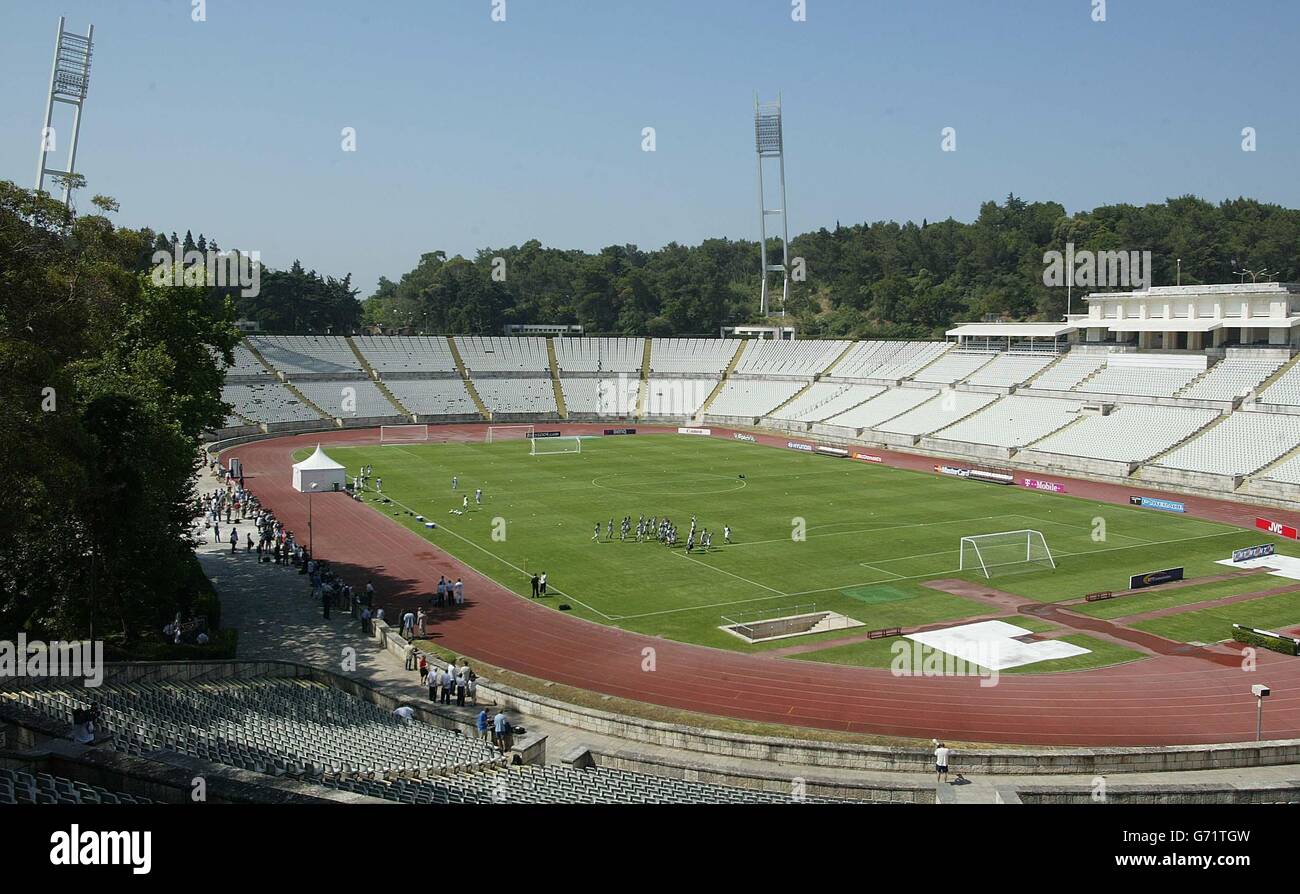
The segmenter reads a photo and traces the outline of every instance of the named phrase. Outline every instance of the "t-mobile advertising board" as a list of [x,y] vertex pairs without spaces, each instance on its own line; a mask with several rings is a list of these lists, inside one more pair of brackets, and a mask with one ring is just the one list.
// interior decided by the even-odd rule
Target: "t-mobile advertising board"
[[1300,532],[1293,526],[1263,518],[1257,516],[1256,521],[1256,528],[1267,531],[1272,534],[1292,539],[1300,539]]
[[1064,485],[1059,483],[1032,478],[1023,478],[1021,484],[1025,487],[1038,490],[1059,493],[1065,493],[1066,489]]

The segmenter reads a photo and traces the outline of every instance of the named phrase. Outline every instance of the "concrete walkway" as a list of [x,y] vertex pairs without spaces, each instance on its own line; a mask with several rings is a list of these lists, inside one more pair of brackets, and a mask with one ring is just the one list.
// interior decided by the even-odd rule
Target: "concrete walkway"
[[[226,544],[202,543],[196,550],[201,565],[221,596],[223,625],[240,630],[238,658],[283,660],[312,665],[355,679],[395,697],[431,706],[415,672],[405,670],[402,662],[361,631],[358,619],[336,609],[326,621],[319,604],[311,598],[307,578],[293,568],[257,563],[256,552],[245,551],[246,534],[255,530],[251,524],[235,524],[241,547],[232,555],[228,541],[230,525],[221,523]],[[941,803],[999,803],[999,789],[1037,785],[1092,788],[1097,780],[1091,775],[1011,776],[970,777],[970,785],[937,784],[932,774],[802,767],[757,760],[719,757],[700,751],[680,751],[648,743],[615,738],[515,712],[516,723],[547,737],[547,763],[558,763],[575,748],[586,747],[598,753],[635,752],[653,761],[686,765],[706,774],[710,769],[736,771],[774,779],[809,779],[885,788],[929,787]],[[1110,776],[1107,783],[1114,785],[1174,785],[1259,786],[1284,785],[1300,778],[1300,767],[1283,766],[1175,773],[1137,773]],[[437,706],[437,710],[471,725],[478,708]],[[211,490],[216,484],[205,475],[199,489]],[[960,751],[954,753],[953,772],[960,772]]]

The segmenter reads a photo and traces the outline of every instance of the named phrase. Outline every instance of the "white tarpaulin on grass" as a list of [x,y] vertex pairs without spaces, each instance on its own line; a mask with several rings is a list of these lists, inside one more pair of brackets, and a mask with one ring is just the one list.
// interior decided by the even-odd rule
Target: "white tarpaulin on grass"
[[970,663],[993,670],[1003,670],[1044,661],[1071,657],[1090,653],[1089,649],[1057,640],[1022,642],[1014,638],[1029,635],[1033,632],[1002,621],[993,620],[963,625],[909,635],[907,638]]
[[1234,562],[1230,559],[1218,560],[1217,564],[1225,565],[1235,568],[1253,569],[1260,568],[1275,569],[1269,572],[1273,575],[1291,579],[1300,580],[1300,558],[1276,554],[1238,562]]

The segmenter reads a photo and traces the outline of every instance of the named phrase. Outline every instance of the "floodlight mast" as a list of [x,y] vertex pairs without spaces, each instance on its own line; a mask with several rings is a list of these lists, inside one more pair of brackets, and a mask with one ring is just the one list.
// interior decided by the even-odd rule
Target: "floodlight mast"
[[[65,31],[65,17],[60,17],[59,21],[44,124],[41,134],[41,144],[35,189],[43,191],[46,174],[63,178],[63,202],[66,208],[70,201],[71,189],[69,178],[74,174],[82,108],[87,94],[93,46],[93,25],[89,25],[85,36]],[[73,121],[66,170],[49,167],[48,158],[51,149],[51,127],[55,101],[74,106]]]
[[[760,204],[760,256],[762,279],[760,302],[760,314],[764,317],[771,315],[769,293],[769,273],[782,273],[783,283],[781,313],[783,317],[789,297],[790,279],[788,265],[788,226],[786,212],[786,192],[784,162],[782,114],[780,93],[774,102],[760,102],[756,92],[754,99],[755,117],[755,134],[758,169],[758,188]],[[764,158],[776,158],[779,163],[780,205],[776,208],[768,208],[764,182]],[[769,264],[767,256],[767,217],[780,215],[781,221],[782,257],[779,264]]]

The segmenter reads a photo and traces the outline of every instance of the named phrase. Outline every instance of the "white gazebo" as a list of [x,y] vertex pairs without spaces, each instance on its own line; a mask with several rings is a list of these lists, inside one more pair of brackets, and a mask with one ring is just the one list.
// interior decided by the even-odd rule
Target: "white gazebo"
[[346,484],[346,471],[344,466],[330,458],[318,444],[314,453],[304,460],[293,465],[293,487],[300,492],[342,490]]

